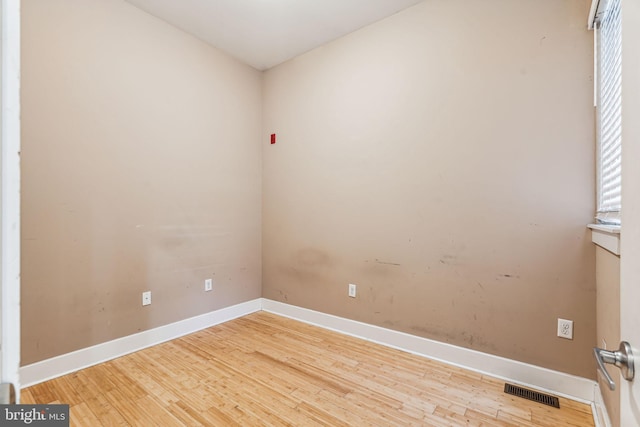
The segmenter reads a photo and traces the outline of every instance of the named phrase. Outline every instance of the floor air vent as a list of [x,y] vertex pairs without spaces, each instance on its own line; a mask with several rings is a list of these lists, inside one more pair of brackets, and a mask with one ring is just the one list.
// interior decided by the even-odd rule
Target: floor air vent
[[508,394],[523,398],[534,401],[539,403],[557,408],[559,408],[559,399],[556,397],[510,384],[505,384],[504,392]]

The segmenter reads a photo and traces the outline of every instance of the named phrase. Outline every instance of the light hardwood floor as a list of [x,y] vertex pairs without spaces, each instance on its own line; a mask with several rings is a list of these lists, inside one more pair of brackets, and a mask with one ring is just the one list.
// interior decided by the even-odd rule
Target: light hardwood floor
[[70,403],[71,426],[259,426],[263,425],[326,426],[594,426],[590,406],[562,398],[558,409],[504,394],[504,381],[264,312],[259,312],[22,390],[22,403]]

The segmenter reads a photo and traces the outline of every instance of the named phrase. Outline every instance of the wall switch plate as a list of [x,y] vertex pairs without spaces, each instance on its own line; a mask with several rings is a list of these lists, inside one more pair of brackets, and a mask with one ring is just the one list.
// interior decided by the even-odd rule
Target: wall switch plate
[[146,291],[142,293],[142,304],[143,306],[150,305],[151,303],[151,291]]
[[349,284],[348,292],[348,296],[354,298],[356,297],[356,284]]
[[212,279],[206,279],[205,281],[204,290],[207,291],[211,291],[212,289]]
[[563,338],[573,340],[573,321],[564,319],[558,318],[557,336]]

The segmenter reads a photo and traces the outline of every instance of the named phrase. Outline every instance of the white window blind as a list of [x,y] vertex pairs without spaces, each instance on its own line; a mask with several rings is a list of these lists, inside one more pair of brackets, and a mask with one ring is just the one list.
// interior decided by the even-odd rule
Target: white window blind
[[597,106],[597,126],[598,130],[597,139],[598,168],[597,221],[606,223],[620,224],[620,213],[622,205],[621,194],[621,65],[622,55],[620,7],[620,0],[600,1],[599,10],[596,16],[597,76],[596,100]]

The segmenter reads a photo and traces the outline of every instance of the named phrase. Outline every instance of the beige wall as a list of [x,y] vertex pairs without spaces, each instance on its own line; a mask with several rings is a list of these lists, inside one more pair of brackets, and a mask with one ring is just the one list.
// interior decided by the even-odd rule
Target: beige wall
[[[589,1],[430,0],[265,72],[263,107],[263,138],[277,132],[278,144],[263,147],[263,297],[270,298],[594,379],[595,367],[590,353],[595,341],[595,251],[585,226],[592,220],[594,201],[592,34],[585,29]],[[556,318],[574,319],[575,337],[573,341],[556,338]],[[347,298],[347,283],[358,284],[358,297]]]
[[[261,159],[260,144],[261,110],[261,74],[180,31],[119,0],[23,0],[22,99],[23,164],[22,363],[26,364],[261,296]],[[141,307],[141,291],[152,290],[154,303],[148,307]],[[203,280],[214,277],[214,292],[203,293]]]
[[[596,247],[596,275],[597,297],[596,309],[597,325],[597,345],[602,348],[616,350],[621,339],[620,334],[620,257],[600,247]],[[613,427],[620,426],[620,386],[616,387],[616,391],[611,391],[605,381],[598,376],[600,387]],[[622,384],[619,370],[612,366],[608,366],[608,371],[618,386]]]

